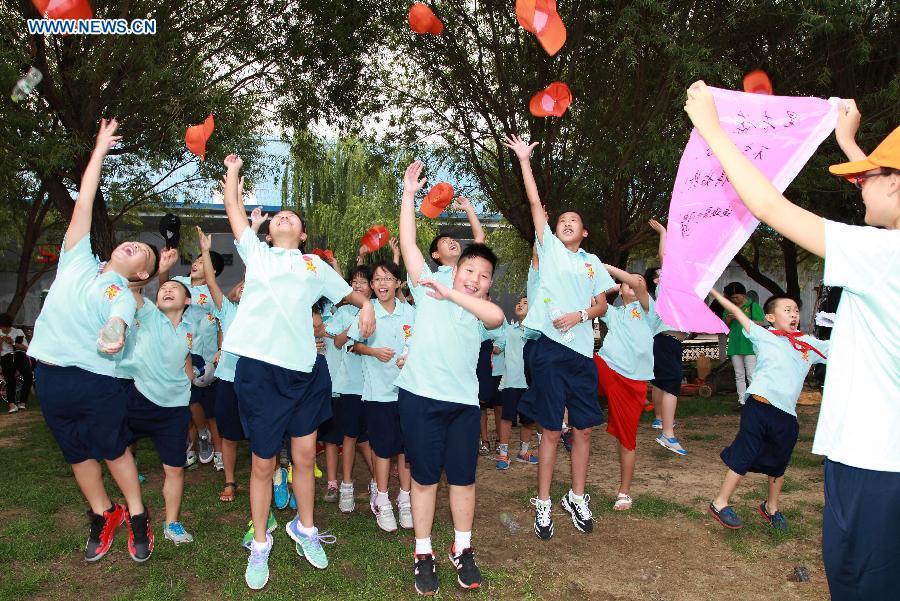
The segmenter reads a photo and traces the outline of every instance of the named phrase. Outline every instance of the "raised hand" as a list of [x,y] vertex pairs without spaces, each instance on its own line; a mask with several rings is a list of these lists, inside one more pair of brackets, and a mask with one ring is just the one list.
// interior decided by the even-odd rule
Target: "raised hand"
[[451,289],[433,279],[424,279],[419,281],[419,285],[429,288],[428,296],[441,300],[449,299],[451,293]]
[[655,219],[650,219],[648,222],[651,228],[660,234],[666,234],[666,228]]
[[420,178],[424,166],[422,162],[418,160],[416,160],[408,166],[405,172],[403,180],[404,186],[404,192],[411,193],[415,193],[423,188],[428,178]]
[[464,212],[471,208],[471,204],[468,198],[463,196],[459,196],[454,199],[454,208],[459,211]]
[[708,86],[701,79],[691,85],[687,91],[687,98],[684,107],[693,124],[703,136],[721,126],[715,103],[712,93]]
[[101,119],[100,126],[96,139],[95,147],[95,151],[106,155],[123,137],[114,135],[119,124],[116,119]]
[[[254,231],[258,231],[262,224],[266,222],[269,218],[269,214],[263,214],[261,206],[258,206],[251,211],[250,217],[251,227],[253,227]],[[243,178],[240,179],[243,181]]]
[[229,172],[237,172],[243,167],[243,162],[241,158],[236,154],[232,153],[227,156],[224,161],[224,165]]
[[204,234],[204,233],[200,226],[196,226],[198,237],[199,244],[201,252],[206,252],[211,250],[211,234],[209,235]]
[[170,271],[177,261],[178,257],[178,253],[177,249],[171,248],[165,248],[160,253],[158,272],[166,272]]
[[860,125],[861,118],[861,114],[854,99],[843,99],[839,108],[837,123],[835,130],[836,137],[840,140],[854,140]]
[[520,161],[526,161],[530,159],[533,150],[540,142],[534,142],[530,144],[513,134],[508,136],[503,143],[504,145],[512,150]]

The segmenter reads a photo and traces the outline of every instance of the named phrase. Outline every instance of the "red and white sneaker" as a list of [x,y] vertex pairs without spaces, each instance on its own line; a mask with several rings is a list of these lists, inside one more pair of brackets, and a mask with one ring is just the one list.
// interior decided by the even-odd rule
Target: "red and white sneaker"
[[132,559],[137,562],[143,562],[150,558],[154,544],[154,539],[151,527],[149,521],[149,512],[145,506],[144,512],[138,515],[128,516],[127,524],[129,533],[128,544],[128,548]]
[[109,550],[114,539],[115,530],[120,526],[125,519],[127,512],[124,506],[114,503],[111,509],[106,511],[100,516],[88,510],[87,514],[90,521],[90,532],[85,549],[85,560],[91,562],[101,559]]

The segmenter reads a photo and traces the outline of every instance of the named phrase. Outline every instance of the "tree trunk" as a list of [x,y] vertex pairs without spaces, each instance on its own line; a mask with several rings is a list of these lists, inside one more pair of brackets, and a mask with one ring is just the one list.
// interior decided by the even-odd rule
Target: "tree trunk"
[[16,289],[6,310],[14,319],[21,308],[28,292],[44,273],[52,269],[55,265],[49,265],[35,273],[31,273],[32,258],[43,228],[44,220],[52,202],[44,186],[41,186],[29,208],[22,243],[16,278]]
[[784,269],[786,285],[786,293],[794,298],[799,300],[801,291],[799,283],[798,262],[798,254],[796,245],[789,239],[782,237],[781,244],[784,257]]
[[[98,186],[92,208],[91,239],[92,251],[102,260],[108,260],[115,245],[113,230],[106,207],[102,189]],[[68,223],[71,218],[75,203],[61,176],[54,174],[49,174],[42,179],[42,184],[48,192],[50,199]]]
[[749,277],[767,289],[773,294],[783,294],[784,292],[780,286],[773,280],[764,275],[758,268],[758,264],[755,264],[739,253],[733,258],[737,264],[746,272]]

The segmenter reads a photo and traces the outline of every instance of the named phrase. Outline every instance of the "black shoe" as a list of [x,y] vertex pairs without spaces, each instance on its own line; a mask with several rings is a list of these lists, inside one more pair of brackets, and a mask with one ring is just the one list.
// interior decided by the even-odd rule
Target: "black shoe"
[[562,507],[571,514],[573,523],[578,531],[584,533],[589,533],[593,531],[594,521],[588,505],[591,496],[584,494],[584,500],[581,504],[570,501],[568,493],[563,496],[561,500]]
[[125,518],[126,511],[123,506],[115,504],[101,515],[95,514],[91,511],[87,512],[90,522],[90,531],[84,554],[85,560],[91,562],[99,560],[108,552],[112,544],[115,531]]
[[128,547],[131,556],[134,561],[141,562],[146,561],[150,556],[152,552],[154,544],[153,534],[149,522],[149,513],[145,507],[144,513],[128,517],[128,528],[129,532]]
[[467,589],[475,589],[481,586],[482,579],[480,571],[475,561],[473,548],[464,549],[461,553],[455,555],[455,548],[452,546],[449,557],[458,572],[458,582],[461,587]]
[[415,589],[418,594],[424,596],[433,596],[438,592],[439,586],[439,581],[436,572],[435,559],[433,554],[424,554],[422,555],[415,555],[415,566],[414,570],[415,578]]
[[551,510],[551,505],[542,506],[540,502],[537,498],[532,498],[530,502],[535,506],[535,513],[534,530],[537,536],[543,540],[548,540],[553,537],[554,531]]

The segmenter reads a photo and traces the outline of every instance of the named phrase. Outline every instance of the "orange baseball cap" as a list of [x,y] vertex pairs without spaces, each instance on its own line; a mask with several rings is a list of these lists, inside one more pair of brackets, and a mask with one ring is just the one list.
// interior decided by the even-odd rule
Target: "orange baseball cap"
[[421,205],[420,210],[423,215],[430,218],[436,218],[449,206],[455,193],[453,186],[443,181],[436,184],[430,189]]
[[770,80],[767,74],[762,69],[758,69],[745,74],[743,81],[743,88],[745,92],[752,93],[771,95],[773,94],[773,88]]
[[551,56],[555,55],[565,43],[567,35],[565,26],[557,11],[556,0],[516,0],[516,12],[517,20],[524,29],[535,34],[546,52]]
[[879,167],[900,170],[900,127],[896,127],[864,160],[843,163],[830,166],[829,170],[832,174],[847,177],[853,176]]
[[371,227],[361,239],[361,244],[370,252],[374,252],[384,246],[390,238],[390,232],[384,225],[376,225]]
[[440,35],[443,31],[444,25],[436,16],[430,7],[422,3],[417,2],[412,5],[409,10],[408,18],[411,29],[418,34],[425,34]]
[[559,82],[554,82],[533,96],[531,99],[529,107],[531,114],[537,117],[546,117],[551,116],[560,117],[566,112],[572,101],[572,95],[570,89],[565,83]]
[[188,127],[185,136],[185,142],[188,149],[203,161],[205,160],[206,148],[206,143],[210,137],[214,130],[214,118],[211,113],[202,124]]

